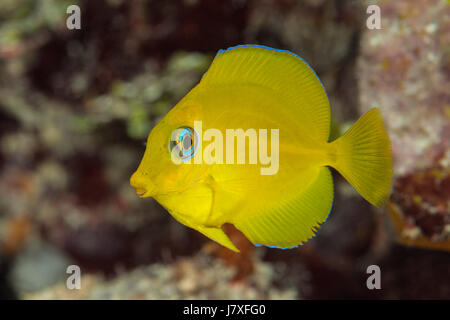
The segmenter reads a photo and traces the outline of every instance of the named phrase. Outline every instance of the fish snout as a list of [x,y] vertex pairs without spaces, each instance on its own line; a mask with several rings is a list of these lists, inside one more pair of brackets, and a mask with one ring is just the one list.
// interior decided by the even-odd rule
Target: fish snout
[[147,176],[143,176],[141,175],[137,172],[136,172],[131,176],[130,181],[130,185],[134,188],[137,195],[138,196],[142,198],[155,196],[156,190],[156,189],[154,185]]

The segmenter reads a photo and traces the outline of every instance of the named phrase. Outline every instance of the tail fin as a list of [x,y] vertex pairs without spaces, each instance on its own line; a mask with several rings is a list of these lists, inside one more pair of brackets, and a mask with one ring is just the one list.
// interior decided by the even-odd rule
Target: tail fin
[[378,207],[383,206],[387,200],[391,192],[393,171],[392,166],[392,154],[390,142],[380,111],[374,108],[362,116],[344,135],[333,142],[336,157],[334,166],[368,202]]

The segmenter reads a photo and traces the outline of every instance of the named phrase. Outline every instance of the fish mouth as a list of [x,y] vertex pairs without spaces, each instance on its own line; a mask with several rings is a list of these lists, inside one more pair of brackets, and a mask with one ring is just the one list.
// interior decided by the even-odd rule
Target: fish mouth
[[133,174],[130,180],[130,184],[135,190],[136,195],[140,198],[143,198],[159,196],[165,196],[174,193],[181,193],[187,190],[192,188],[196,185],[201,181],[201,177],[200,177],[190,185],[180,190],[175,189],[167,190],[162,191],[158,188],[151,182],[147,179],[145,180],[136,174]]
[[142,188],[135,188],[135,191],[138,197],[144,198],[146,193],[147,193],[147,190]]
[[141,174],[137,172],[136,172],[131,176],[130,180],[130,184],[135,190],[137,196],[141,198],[151,197],[155,195],[157,191],[156,187],[154,185],[148,178]]

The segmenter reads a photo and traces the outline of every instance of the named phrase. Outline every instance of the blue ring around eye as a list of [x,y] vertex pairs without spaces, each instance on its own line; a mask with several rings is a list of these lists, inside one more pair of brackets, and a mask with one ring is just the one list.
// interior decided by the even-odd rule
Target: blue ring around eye
[[189,129],[185,129],[192,135],[192,144],[190,150],[194,147],[194,151],[189,154],[185,159],[183,159],[181,160],[185,162],[191,159],[196,153],[198,148],[199,136],[199,135],[196,129],[194,128],[192,128],[193,132],[193,135],[192,133]]
[[[182,129],[177,138],[177,144],[181,144],[182,152],[183,157],[182,155],[181,161],[185,162],[193,158],[193,157],[196,153],[198,148],[199,135],[196,129],[194,128],[185,128],[187,127],[183,128]],[[192,141],[191,146],[189,149],[184,149],[183,143],[183,139],[186,134],[187,136],[187,134],[191,136]]]
[[[194,138],[190,130],[185,128],[180,134],[178,138],[178,140],[181,145],[182,151],[184,156],[185,155],[189,155],[191,149],[194,142]],[[189,135],[191,137],[192,143],[190,148],[189,149],[185,149],[184,147],[184,143],[183,143],[185,135]],[[186,152],[187,150],[187,154]]]
[[183,141],[184,136],[187,134],[188,134],[192,135],[191,131],[189,129],[185,128],[184,128],[182,132],[180,134],[178,138],[178,139],[180,142]]

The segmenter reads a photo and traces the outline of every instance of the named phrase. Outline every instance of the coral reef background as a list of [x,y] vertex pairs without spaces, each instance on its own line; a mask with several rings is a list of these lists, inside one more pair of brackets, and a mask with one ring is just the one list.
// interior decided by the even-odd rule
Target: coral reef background
[[[0,299],[160,299],[201,298],[229,299],[306,299],[329,298],[345,299],[450,298],[450,4],[444,0],[347,1],[303,0],[178,0],[174,1],[132,0],[67,1],[63,0],[2,0],[0,4]],[[370,206],[336,173],[334,210],[316,237],[302,247],[288,251],[254,247],[229,225],[227,231],[243,252],[239,255],[222,248],[198,233],[179,224],[152,199],[139,199],[129,185],[129,177],[136,168],[145,148],[145,139],[154,124],[198,82],[218,50],[243,43],[261,44],[292,51],[303,57],[317,72],[327,90],[332,108],[334,137],[344,132],[359,115],[373,107],[381,108],[392,142],[395,164],[394,190],[388,206],[381,210]],[[66,290],[67,265],[79,265],[82,272],[82,290]],[[81,7],[81,30],[68,30],[66,26],[67,8],[72,3]],[[366,289],[367,267],[373,263],[381,267],[381,290]],[[367,7],[371,4],[380,5],[382,30],[366,28]]]

